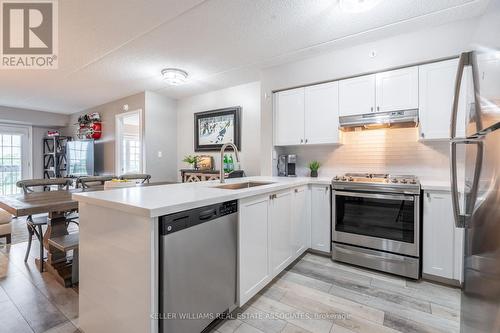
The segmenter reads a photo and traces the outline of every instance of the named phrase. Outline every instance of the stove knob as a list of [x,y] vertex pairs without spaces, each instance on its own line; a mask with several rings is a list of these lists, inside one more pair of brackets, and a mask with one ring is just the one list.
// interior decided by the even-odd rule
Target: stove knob
[[354,179],[353,177],[349,177],[348,180],[349,181],[351,182],[355,180]]
[[394,183],[398,183],[398,180],[394,178],[390,180],[392,181],[390,182]]
[[334,179],[334,181],[338,181],[340,178],[337,176],[335,176]]
[[343,181],[347,181],[347,178],[343,176],[341,179]]
[[408,180],[404,179],[403,178],[400,182],[404,184],[408,183]]
[[413,179],[409,182],[412,184],[417,184],[417,181],[414,179]]

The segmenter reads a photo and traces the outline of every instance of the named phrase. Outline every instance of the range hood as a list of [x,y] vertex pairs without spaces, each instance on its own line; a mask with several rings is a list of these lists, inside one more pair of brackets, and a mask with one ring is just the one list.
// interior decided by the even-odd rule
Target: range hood
[[371,113],[359,115],[347,116],[343,116],[339,117],[339,124],[341,129],[346,131],[353,130],[357,128],[366,129],[371,129],[393,127],[401,128],[402,127],[416,127],[418,124],[418,109],[412,109],[410,110]]

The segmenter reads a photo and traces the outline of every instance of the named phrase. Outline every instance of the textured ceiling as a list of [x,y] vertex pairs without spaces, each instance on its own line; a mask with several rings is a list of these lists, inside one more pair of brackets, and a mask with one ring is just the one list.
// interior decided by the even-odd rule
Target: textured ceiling
[[[381,0],[375,8],[363,13],[347,13],[340,10],[337,0],[84,0],[59,0],[59,70],[0,70],[0,105],[64,113],[72,113],[145,90],[153,90],[174,98],[180,98],[258,79],[262,68],[302,58],[353,42],[368,41],[375,36],[384,36],[418,29],[479,15],[485,10],[489,0]],[[177,67],[187,70],[190,75],[190,83],[180,86],[168,86],[161,80],[160,71],[166,67]]]

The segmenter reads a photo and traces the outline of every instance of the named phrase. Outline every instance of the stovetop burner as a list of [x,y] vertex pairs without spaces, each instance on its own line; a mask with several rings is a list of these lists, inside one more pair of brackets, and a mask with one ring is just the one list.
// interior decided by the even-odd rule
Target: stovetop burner
[[417,177],[412,175],[398,175],[384,174],[362,173],[346,173],[346,174],[333,177],[332,185],[334,188],[341,189],[357,189],[374,191],[378,188],[380,190],[385,190],[390,192],[415,193],[420,191],[420,184]]

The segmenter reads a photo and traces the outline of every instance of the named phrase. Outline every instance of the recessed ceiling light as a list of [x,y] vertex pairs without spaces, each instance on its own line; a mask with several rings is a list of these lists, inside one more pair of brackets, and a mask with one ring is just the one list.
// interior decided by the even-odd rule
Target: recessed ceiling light
[[182,84],[186,82],[188,77],[188,73],[186,71],[176,68],[166,68],[161,71],[162,76],[165,81],[169,84],[174,85],[178,85]]
[[339,6],[342,11],[352,13],[357,13],[367,11],[375,7],[381,0],[339,0]]

